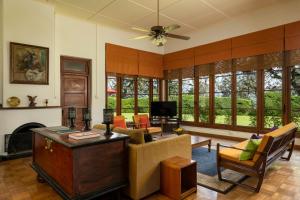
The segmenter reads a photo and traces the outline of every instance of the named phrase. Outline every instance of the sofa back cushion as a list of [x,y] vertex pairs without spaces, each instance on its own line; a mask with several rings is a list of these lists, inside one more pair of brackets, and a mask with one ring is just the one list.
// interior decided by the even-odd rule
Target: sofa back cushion
[[113,131],[114,132],[128,135],[130,137],[130,141],[129,142],[133,144],[144,144],[145,142],[144,138],[144,134],[145,130],[143,129],[127,129],[116,127],[118,128],[114,128]]

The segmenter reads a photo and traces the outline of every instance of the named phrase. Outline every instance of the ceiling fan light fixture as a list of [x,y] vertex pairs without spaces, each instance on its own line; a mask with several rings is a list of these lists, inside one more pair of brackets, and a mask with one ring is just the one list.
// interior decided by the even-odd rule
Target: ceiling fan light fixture
[[166,44],[167,40],[165,36],[163,35],[159,35],[155,37],[154,37],[152,41],[153,44],[157,46],[164,46]]

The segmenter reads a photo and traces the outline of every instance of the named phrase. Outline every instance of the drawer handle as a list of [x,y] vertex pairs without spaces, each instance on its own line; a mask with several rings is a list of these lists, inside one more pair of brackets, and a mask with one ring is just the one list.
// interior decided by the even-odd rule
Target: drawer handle
[[45,138],[46,144],[45,149],[51,151],[49,152],[53,152],[52,145],[53,141],[51,139]]

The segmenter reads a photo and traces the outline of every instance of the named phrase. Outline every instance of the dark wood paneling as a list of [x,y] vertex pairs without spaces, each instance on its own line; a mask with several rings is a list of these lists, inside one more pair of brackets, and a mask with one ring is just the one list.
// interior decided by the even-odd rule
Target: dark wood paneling
[[80,196],[88,193],[91,191],[96,191],[104,189],[110,185],[116,185],[127,180],[127,172],[125,166],[127,162],[127,154],[125,150],[127,145],[122,141],[118,141],[116,142],[103,144],[101,145],[97,145],[76,149],[76,156],[75,165],[80,167],[76,169],[75,173],[78,180],[78,189]]

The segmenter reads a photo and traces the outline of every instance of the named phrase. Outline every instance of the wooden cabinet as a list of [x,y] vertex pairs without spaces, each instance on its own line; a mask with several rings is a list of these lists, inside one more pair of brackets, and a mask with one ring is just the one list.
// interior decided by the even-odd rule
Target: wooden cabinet
[[197,181],[196,166],[196,162],[192,160],[176,156],[163,161],[162,160],[161,167],[161,193],[173,199],[180,200],[197,191]]
[[77,141],[69,139],[67,134],[60,135],[47,130],[46,127],[41,129],[34,129],[33,165],[32,165],[40,177],[44,179],[65,199],[83,199],[96,197],[111,191],[115,191],[127,185],[128,179],[128,136],[117,134],[107,137],[103,136],[102,139],[87,139],[84,141]]

